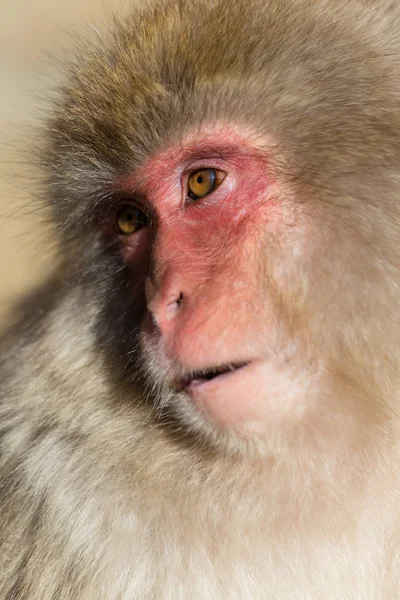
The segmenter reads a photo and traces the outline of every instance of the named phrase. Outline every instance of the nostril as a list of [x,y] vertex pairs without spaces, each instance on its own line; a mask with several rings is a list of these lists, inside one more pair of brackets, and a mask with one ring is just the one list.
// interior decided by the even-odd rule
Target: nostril
[[183,307],[182,305],[185,298],[184,294],[175,290],[159,290],[153,289],[154,293],[150,295],[151,290],[149,286],[149,292],[148,297],[150,301],[148,302],[147,307],[153,326],[155,326],[161,331],[165,331],[173,326],[175,319]]
[[183,293],[181,292],[178,297],[177,297],[171,302],[167,304],[167,308],[171,311],[178,311],[183,301]]

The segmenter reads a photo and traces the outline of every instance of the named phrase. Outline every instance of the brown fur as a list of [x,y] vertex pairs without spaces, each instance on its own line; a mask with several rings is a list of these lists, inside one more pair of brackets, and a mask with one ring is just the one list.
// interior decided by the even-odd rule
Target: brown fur
[[[400,211],[399,207],[400,97],[400,16],[396,3],[349,0],[191,1],[162,1],[120,25],[96,47],[82,48],[47,130],[47,146],[43,154],[46,195],[63,248],[57,277],[27,303],[26,314],[2,342],[0,409],[0,598],[7,600],[122,600],[160,598],[394,600],[400,597],[399,531],[400,327]],[[159,386],[157,364],[139,359],[138,330],[143,298],[131,301],[126,270],[114,249],[106,246],[97,226],[113,199],[114,182],[139,168],[146,159],[197,128],[222,121],[251,129],[270,142],[276,176],[295,215],[309,223],[308,242],[317,249],[300,273],[292,266],[288,216],[286,256],[278,253],[273,239],[262,240],[264,281],[294,342],[293,378],[320,391],[320,400],[307,417],[273,425],[265,439],[239,440],[232,432],[222,432],[188,409],[178,408]]]

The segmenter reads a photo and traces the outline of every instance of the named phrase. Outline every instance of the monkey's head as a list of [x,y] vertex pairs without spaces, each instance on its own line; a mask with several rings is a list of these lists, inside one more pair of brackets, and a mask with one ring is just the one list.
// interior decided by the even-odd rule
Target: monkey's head
[[212,0],[197,2],[168,0],[134,15],[126,25],[116,25],[112,37],[85,52],[85,60],[76,61],[49,127],[50,141],[45,157],[48,168],[48,194],[60,237],[64,240],[66,262],[81,288],[88,289],[97,311],[96,330],[114,371],[119,360],[124,385],[130,385],[134,368],[139,366],[152,403],[189,429],[214,436],[275,441],[306,430],[316,437],[352,433],[371,421],[379,423],[397,409],[394,399],[399,377],[399,196],[398,155],[400,148],[399,89],[393,74],[399,68],[385,47],[385,21],[352,2],[353,22],[342,21],[343,0],[331,11],[316,8],[315,0],[268,0],[264,2]]

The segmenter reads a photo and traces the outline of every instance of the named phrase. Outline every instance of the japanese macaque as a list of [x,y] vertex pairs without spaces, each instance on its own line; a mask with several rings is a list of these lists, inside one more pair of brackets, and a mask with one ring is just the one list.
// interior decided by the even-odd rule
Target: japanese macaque
[[395,3],[352,0],[157,0],[114,27],[111,34],[94,46],[83,44],[45,131],[42,158],[45,204],[50,207],[61,251],[57,275],[22,306],[23,317],[2,340],[0,427],[0,600],[266,599],[271,600],[399,600],[400,591],[400,12]]

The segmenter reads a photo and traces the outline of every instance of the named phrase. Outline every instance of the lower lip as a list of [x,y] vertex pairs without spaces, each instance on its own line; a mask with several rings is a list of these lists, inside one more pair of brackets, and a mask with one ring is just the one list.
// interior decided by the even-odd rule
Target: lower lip
[[183,390],[189,401],[199,409],[201,413],[206,414],[215,423],[223,427],[232,428],[241,435],[246,435],[259,427],[259,422],[265,418],[265,390],[267,389],[265,373],[266,369],[265,361],[259,359],[231,372],[225,373],[209,381],[193,380]]
[[243,374],[246,368],[250,367],[250,363],[247,364],[232,371],[227,372],[217,376],[212,379],[208,380],[204,380],[196,379],[193,380],[183,388],[183,391],[190,394],[192,392],[202,391],[206,391],[214,387],[228,383],[232,379],[238,374]]

